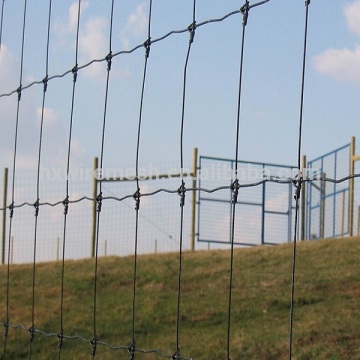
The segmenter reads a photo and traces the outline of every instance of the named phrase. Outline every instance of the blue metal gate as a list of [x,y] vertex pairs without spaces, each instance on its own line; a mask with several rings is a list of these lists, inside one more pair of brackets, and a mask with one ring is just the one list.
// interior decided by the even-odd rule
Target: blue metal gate
[[[349,180],[342,183],[330,182],[322,180],[307,182],[307,219],[306,234],[307,239],[313,239],[343,236],[349,234],[349,221],[348,217],[349,199]],[[323,178],[339,179],[349,175],[350,157],[350,143],[315,159],[307,163],[308,168],[312,173],[316,172]]]
[[[234,244],[249,246],[263,244],[278,244],[291,241],[293,234],[294,211],[293,206],[293,188],[291,183],[265,182],[257,186],[240,188],[236,210],[236,216],[234,240]],[[229,188],[210,193],[202,191],[198,193],[198,217],[197,238],[199,242],[226,244],[231,244],[231,223],[232,213],[231,192]],[[199,163],[199,188],[211,189],[232,184],[235,165],[234,160],[200,156]],[[240,184],[255,183],[267,178],[291,179],[297,172],[296,167],[292,166],[255,162],[238,161],[238,176]]]

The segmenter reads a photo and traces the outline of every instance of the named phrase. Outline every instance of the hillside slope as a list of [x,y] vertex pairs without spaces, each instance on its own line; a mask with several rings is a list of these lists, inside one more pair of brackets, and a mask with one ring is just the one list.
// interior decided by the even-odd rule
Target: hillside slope
[[[297,255],[294,324],[294,359],[360,359],[360,239],[342,239],[299,243]],[[288,359],[289,307],[290,303],[292,248],[292,244],[280,246],[235,250],[231,336],[231,359]],[[229,251],[205,251],[184,254],[183,262],[179,341],[182,358],[215,360],[226,359],[227,313],[229,278]],[[160,254],[138,257],[137,269],[135,327],[136,347],[140,349],[159,349],[165,354],[174,354],[176,346],[178,254]],[[97,335],[100,341],[115,346],[129,346],[131,342],[132,326],[133,257],[119,258],[109,257],[99,259],[98,270],[96,322]],[[57,334],[60,330],[60,307],[61,263],[44,263],[36,266],[35,307],[35,326],[52,337],[36,332],[32,347],[32,359],[57,359]],[[63,325],[65,335],[80,336],[91,341],[94,331],[94,260],[66,261],[65,270]],[[29,358],[29,332],[25,330],[31,326],[32,304],[32,265],[18,265],[10,268],[9,318],[12,325],[21,324],[24,328],[10,328],[7,340],[7,359],[18,359]],[[61,359],[90,359],[91,345],[78,338],[64,340]],[[127,348],[114,350],[98,343],[95,359],[129,359]],[[0,268],[1,295],[0,300],[0,320],[3,324],[6,319],[6,266]],[[135,359],[160,359],[165,358],[158,354],[137,352]],[[1,335],[1,354],[4,341]]]

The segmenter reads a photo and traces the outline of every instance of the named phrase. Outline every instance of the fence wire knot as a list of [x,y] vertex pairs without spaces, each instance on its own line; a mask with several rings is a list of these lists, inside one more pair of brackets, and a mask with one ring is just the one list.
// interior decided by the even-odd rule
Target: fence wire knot
[[64,199],[63,203],[64,207],[64,215],[67,215],[68,213],[69,198],[68,196]]
[[292,180],[292,183],[295,188],[295,193],[294,198],[296,201],[300,199],[302,183],[303,183],[303,177],[302,172],[299,168],[298,172]]
[[151,37],[150,37],[144,42],[143,46],[144,44],[145,50],[145,57],[148,58],[150,53],[151,39]]
[[10,215],[8,216],[11,218],[13,218],[14,210],[14,202],[12,202],[9,206]]
[[103,196],[102,198],[102,193],[101,191],[97,197],[96,196],[97,208],[97,212],[101,212],[102,204]]
[[135,344],[133,341],[128,347],[127,349],[129,354],[130,355],[129,360],[133,360],[134,359],[135,351]]
[[135,210],[139,210],[140,206],[140,198],[141,196],[140,189],[139,187],[135,193],[134,193],[133,197],[135,201]]
[[37,200],[34,204],[35,212],[35,216],[37,217],[39,213],[39,205],[40,207],[39,199],[37,199]]
[[177,360],[180,359],[180,350],[179,349],[172,355],[171,359],[173,360]]
[[91,341],[90,340],[90,344],[92,347],[91,356],[94,357],[95,357],[96,353],[97,341],[97,339],[95,335]]
[[177,192],[180,197],[180,207],[183,207],[185,204],[185,197],[186,189],[184,181],[182,181],[182,183]]
[[61,350],[63,346],[63,342],[64,334],[62,329],[59,334],[58,332],[57,339],[58,337],[58,343],[57,347],[60,351]]
[[189,44],[190,43],[192,43],[194,39],[196,27],[196,22],[194,21],[193,23],[188,26],[188,30],[190,34]]
[[243,26],[246,26],[247,24],[248,16],[250,8],[249,4],[250,3],[246,0],[246,2],[240,9],[240,11],[243,15]]
[[34,338],[35,328],[34,323],[28,330],[28,331],[30,335],[28,342],[31,343],[32,343]]
[[22,89],[22,85],[20,85],[16,91],[18,95],[18,101],[22,100],[21,99]]
[[48,81],[48,76],[47,74],[43,80],[42,79],[43,87],[43,92],[45,93],[47,91]]
[[112,56],[112,51],[110,51],[108,55],[105,58],[105,59],[107,62],[107,70],[109,71],[111,70],[112,60],[113,54]]
[[7,319],[7,320],[3,325],[5,330],[4,331],[4,336],[2,337],[6,338],[8,337],[9,321],[9,319]]
[[73,76],[73,82],[75,83],[77,80],[78,68],[78,64],[77,64],[72,68],[71,72],[72,70]]
[[232,203],[235,204],[237,203],[238,195],[240,186],[239,181],[237,178],[230,186],[230,189],[232,193]]

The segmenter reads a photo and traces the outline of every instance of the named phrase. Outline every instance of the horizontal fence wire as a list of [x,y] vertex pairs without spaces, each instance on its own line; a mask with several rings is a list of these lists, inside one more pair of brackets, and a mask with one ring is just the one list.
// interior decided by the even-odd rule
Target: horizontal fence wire
[[[142,220],[141,237],[146,237],[147,241],[141,241],[141,253],[150,253],[175,251],[178,244],[178,237],[176,233],[176,215],[178,192],[178,179],[162,179],[141,181],[140,185],[144,191],[141,195],[142,209],[140,216]],[[287,242],[287,236],[282,229],[274,226],[280,225],[289,216],[272,214],[278,210],[286,212],[287,206],[286,199],[277,197],[288,192],[292,199],[293,178],[269,178],[257,181],[239,184],[242,194],[237,205],[241,214],[237,223],[236,242],[242,242],[240,236],[251,223],[242,224],[249,214],[260,216],[262,212],[262,194],[264,186],[266,187],[265,209],[265,228],[269,230],[265,235],[269,234],[270,229],[274,229],[278,235],[265,236],[265,242],[274,243]],[[133,182],[104,182],[102,190],[102,198],[103,226],[100,230],[100,255],[119,255],[124,256],[132,254],[132,248],[128,240],[135,229],[130,225],[133,208]],[[198,230],[199,248],[206,248],[207,244],[202,241],[221,239],[219,245],[228,243],[228,237],[224,238],[225,232],[220,233],[213,227],[221,220],[218,214],[228,214],[231,195],[230,182],[214,182],[202,180],[199,176],[198,184],[195,188],[189,183],[185,190],[188,205],[190,205],[192,192],[195,191],[200,202],[196,205]],[[66,259],[78,259],[90,256],[91,244],[91,224],[93,220],[93,208],[97,206],[97,198],[90,195],[68,201],[74,215],[68,219],[69,239],[66,255]],[[50,204],[40,201],[38,207],[43,221],[39,222],[38,237],[39,248],[37,257],[39,261],[59,260],[62,250],[61,237],[62,233],[60,221],[64,210],[63,199]],[[35,210],[35,201],[16,205],[12,209],[10,205],[0,210],[6,219],[6,232],[8,232],[10,210],[14,211],[14,226],[12,232],[10,264],[31,262],[32,241],[27,241],[28,234],[32,232]],[[320,187],[324,181],[328,184],[327,189],[331,189],[332,184],[345,184],[351,179],[355,179],[354,236],[358,231],[358,195],[357,188],[360,173],[338,179],[326,178],[320,176],[316,179],[304,178],[305,187]],[[43,200],[48,196],[61,196],[61,187],[57,192],[54,184],[43,182]],[[187,224],[185,236],[190,237],[190,207],[185,206]],[[248,236],[247,240],[254,238],[254,245],[260,241],[260,228],[256,225],[254,234]],[[79,182],[77,187],[83,191],[87,187],[91,190],[89,184]],[[18,180],[27,179],[22,172],[18,172]],[[337,208],[342,206],[341,195],[337,201]],[[219,223],[220,228],[228,231],[227,225]],[[325,213],[328,222],[331,205]],[[341,221],[341,211],[337,209],[338,220]],[[314,227],[317,220],[315,214],[312,221]],[[188,250],[190,241],[186,241],[185,245]],[[347,212],[346,210],[345,224],[347,229]],[[18,191],[19,201],[23,195]],[[46,194],[47,185],[51,193]],[[251,205],[256,202],[260,205]],[[348,202],[346,194],[346,207]]]
[[[286,178],[270,177],[255,182],[239,183],[239,188],[253,188],[261,185],[265,183],[288,184],[293,184],[295,178]],[[306,177],[302,180],[306,183],[318,183],[323,181],[335,184],[339,184],[360,177],[360,173],[355,174],[342,177],[337,179],[333,178],[320,176],[315,179]],[[218,192],[224,190],[229,190],[231,185],[230,183],[212,188],[194,187],[187,187],[184,192],[191,192],[196,191],[209,194]],[[153,191],[141,193],[141,197],[148,197],[163,193],[172,194],[178,194],[178,188],[167,188],[159,188]],[[102,201],[113,200],[117,202],[122,202],[128,199],[133,199],[133,193],[129,193],[120,197],[114,195],[110,196],[103,196]],[[6,207],[0,207],[0,211],[7,210],[13,210],[18,208],[27,207],[35,208],[34,207],[35,202],[33,203],[26,201],[19,204],[10,205]],[[95,202],[98,200],[90,196],[82,196],[78,198],[68,200],[68,204],[74,204],[81,203],[86,201],[91,202]],[[64,199],[51,202],[39,202],[39,207],[43,207],[47,206],[51,207],[64,206]]]
[[[43,85],[45,81],[48,84],[51,80],[62,78],[68,75],[73,75],[75,68],[77,73],[87,68],[91,65],[95,63],[106,63],[109,59],[109,55],[110,55],[112,59],[117,57],[121,55],[131,54],[138,50],[143,48],[150,44],[154,44],[163,41],[173,35],[186,33],[191,31],[191,25],[180,30],[173,30],[164,35],[160,37],[155,39],[151,39],[150,42],[145,41],[145,42],[136,46],[130,50],[124,50],[116,51],[110,54],[107,54],[101,59],[94,59],[85,64],[69,69],[61,74],[49,75],[45,78],[41,80],[36,80],[26,85],[22,85],[22,86],[9,92],[0,94],[0,98],[3,97],[8,97],[12,95],[17,94],[20,90],[23,91],[28,89],[36,85]],[[197,23],[196,26],[197,29],[210,24],[221,22],[225,20],[234,15],[242,14],[241,8],[231,12],[219,18],[210,19]]]

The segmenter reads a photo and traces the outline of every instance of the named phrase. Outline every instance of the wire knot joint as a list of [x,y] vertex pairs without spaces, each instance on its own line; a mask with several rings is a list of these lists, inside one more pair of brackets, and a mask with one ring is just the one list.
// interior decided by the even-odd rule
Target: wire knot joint
[[194,21],[193,23],[188,26],[188,30],[190,34],[189,44],[193,43],[194,38],[195,34],[196,26],[196,22]]
[[180,359],[180,350],[179,349],[172,355],[171,359],[173,360],[177,360]]
[[8,216],[11,218],[13,218],[14,210],[14,202],[12,202],[9,206],[10,215]]
[[31,343],[32,343],[34,338],[35,328],[34,323],[28,330],[28,331],[30,335],[28,342]]
[[182,181],[182,183],[177,192],[180,197],[180,207],[183,207],[185,204],[185,197],[186,189],[184,181]]
[[37,217],[39,213],[39,205],[40,207],[39,199],[37,199],[37,200],[34,204],[35,212],[35,216]]
[[96,354],[97,343],[97,339],[95,335],[91,341],[90,340],[90,344],[92,347],[91,356],[94,358]]
[[112,60],[113,54],[112,56],[112,51],[110,51],[108,55],[106,55],[105,59],[107,62],[107,70],[110,71],[111,69],[112,64]]
[[127,349],[129,354],[130,355],[129,360],[133,360],[134,359],[135,351],[135,342],[132,342],[128,347]]
[[300,199],[301,191],[303,180],[303,175],[301,170],[299,168],[298,172],[292,180],[292,183],[295,188],[295,193],[294,198],[296,201]]
[[64,215],[67,215],[68,213],[69,198],[68,196],[63,200],[64,210]]
[[133,197],[135,201],[135,210],[138,211],[140,207],[140,198],[141,196],[140,189],[139,187],[135,193],[134,193]]
[[7,338],[8,336],[9,323],[9,319],[7,319],[7,320],[3,325],[5,330],[4,331],[4,338]]
[[16,91],[18,95],[18,101],[22,100],[21,99],[22,91],[22,86],[20,83],[20,85],[17,89]]
[[239,181],[237,178],[230,186],[230,189],[232,193],[232,203],[235,204],[237,203],[239,190],[240,186]]
[[71,72],[72,70],[73,76],[73,82],[75,83],[77,80],[78,68],[78,64],[77,64],[72,68]]
[[63,346],[63,342],[64,334],[62,329],[58,335],[57,334],[58,342],[57,348],[60,350],[61,350]]
[[246,2],[240,9],[240,11],[243,15],[243,26],[246,26],[247,24],[248,16],[250,8],[248,0],[246,0]]
[[97,197],[96,196],[97,208],[97,212],[101,212],[102,204],[103,196],[102,198],[102,193],[101,191]]
[[47,74],[43,80],[42,79],[43,87],[43,92],[45,93],[47,91],[48,83],[48,76]]
[[151,39],[151,37],[150,37],[144,42],[143,46],[144,44],[145,50],[145,57],[148,58],[150,53]]

